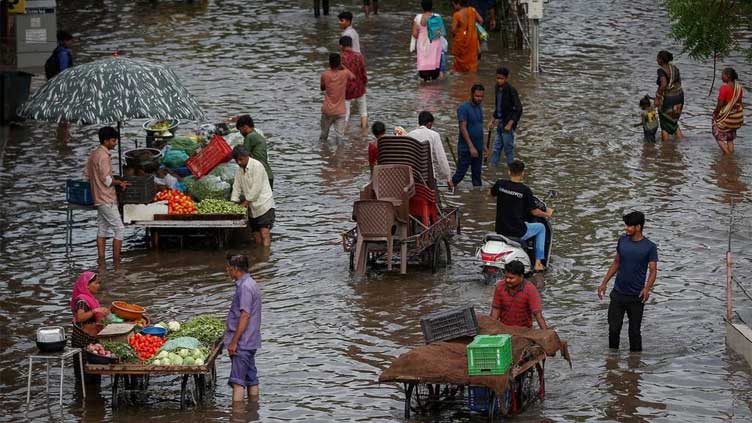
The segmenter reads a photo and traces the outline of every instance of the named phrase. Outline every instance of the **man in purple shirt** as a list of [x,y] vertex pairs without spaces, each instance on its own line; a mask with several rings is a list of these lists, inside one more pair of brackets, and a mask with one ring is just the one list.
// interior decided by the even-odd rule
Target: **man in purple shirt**
[[255,355],[257,350],[261,345],[260,327],[261,319],[261,294],[258,286],[249,273],[249,265],[247,255],[232,255],[228,254],[226,268],[229,276],[235,281],[236,289],[227,319],[226,330],[224,336],[224,344],[232,361],[229,383],[232,387],[233,393],[233,402],[242,402],[247,388],[249,400],[256,401],[259,395],[259,384],[255,362]]

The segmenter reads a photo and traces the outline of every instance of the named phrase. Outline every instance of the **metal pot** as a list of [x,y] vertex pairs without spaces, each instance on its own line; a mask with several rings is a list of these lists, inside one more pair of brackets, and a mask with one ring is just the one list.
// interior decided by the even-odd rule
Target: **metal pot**
[[45,352],[58,352],[64,349],[67,341],[64,328],[59,326],[52,326],[48,327],[43,327],[38,329],[36,333],[36,344],[40,351]]

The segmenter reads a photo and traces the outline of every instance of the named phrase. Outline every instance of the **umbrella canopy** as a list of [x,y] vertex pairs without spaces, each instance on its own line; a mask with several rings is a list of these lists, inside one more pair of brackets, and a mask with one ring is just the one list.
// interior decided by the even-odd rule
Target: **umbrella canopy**
[[57,122],[63,121],[81,124],[96,124],[126,121],[130,119],[146,118],[200,120],[205,119],[204,113],[194,98],[182,85],[172,70],[164,66],[143,61],[120,57],[114,57],[80,65],[67,69],[48,81],[19,108],[19,116],[30,119]]

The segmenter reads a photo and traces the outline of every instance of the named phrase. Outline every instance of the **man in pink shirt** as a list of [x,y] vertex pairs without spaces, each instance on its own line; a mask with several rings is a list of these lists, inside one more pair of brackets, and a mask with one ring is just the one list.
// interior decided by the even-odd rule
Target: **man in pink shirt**
[[100,129],[98,134],[100,145],[90,155],[84,170],[84,175],[90,182],[93,199],[98,215],[98,232],[96,240],[99,260],[104,260],[106,239],[112,232],[113,240],[113,262],[118,263],[120,259],[124,227],[118,208],[118,204],[115,186],[120,186],[123,190],[128,186],[127,182],[113,179],[113,173],[110,152],[117,145],[118,133],[114,128],[108,126]]
[[340,54],[332,53],[329,56],[329,64],[330,68],[321,74],[320,83],[321,90],[325,92],[324,102],[321,109],[322,113],[321,120],[321,130],[320,141],[325,142],[328,138],[330,127],[335,124],[335,134],[338,139],[344,136],[344,131],[346,111],[345,101],[346,97],[346,90],[348,81],[355,79],[354,74],[342,66]]

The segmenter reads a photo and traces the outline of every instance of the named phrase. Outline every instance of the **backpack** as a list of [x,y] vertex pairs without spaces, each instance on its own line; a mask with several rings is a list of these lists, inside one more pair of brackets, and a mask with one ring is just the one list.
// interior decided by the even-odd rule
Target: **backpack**
[[45,75],[48,80],[52,78],[57,75],[60,71],[60,66],[57,58],[59,51],[59,47],[56,47],[48,59],[46,60],[44,68],[45,70]]
[[446,29],[443,20],[439,14],[434,14],[428,18],[426,24],[427,30],[427,34],[430,41],[437,39],[446,35]]

